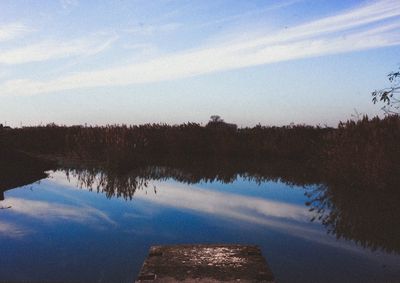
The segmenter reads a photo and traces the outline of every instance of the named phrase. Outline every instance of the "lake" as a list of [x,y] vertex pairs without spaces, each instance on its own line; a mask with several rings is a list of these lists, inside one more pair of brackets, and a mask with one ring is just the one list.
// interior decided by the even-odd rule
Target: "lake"
[[0,239],[1,243],[0,268],[0,281],[21,282],[134,282],[151,245],[206,243],[231,243],[259,245],[278,282],[400,282],[399,228],[395,225],[398,219],[397,211],[390,208],[394,204],[382,202],[376,194],[363,193],[366,199],[345,195],[326,184],[311,183],[299,184],[284,177],[271,178],[244,173],[227,176],[218,173],[211,176],[204,174],[196,175],[176,169],[155,167],[133,174],[129,172],[117,176],[100,170],[59,168],[48,172],[48,177],[34,183],[6,191],[0,205]]

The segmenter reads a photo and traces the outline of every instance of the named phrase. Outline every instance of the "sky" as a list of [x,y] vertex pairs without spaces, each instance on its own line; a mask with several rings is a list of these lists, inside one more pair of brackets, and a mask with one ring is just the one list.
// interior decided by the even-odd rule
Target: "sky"
[[59,0],[46,1],[0,0],[0,123],[15,126],[46,124],[52,122],[69,125],[78,124],[101,125],[110,124],[177,123],[194,122],[205,124],[214,113],[239,126],[303,124],[334,126],[359,114],[382,115],[382,110],[371,102],[371,91],[389,86],[387,74],[400,68],[400,1],[396,0],[325,0],[242,0],[190,0],[133,0],[129,1]]

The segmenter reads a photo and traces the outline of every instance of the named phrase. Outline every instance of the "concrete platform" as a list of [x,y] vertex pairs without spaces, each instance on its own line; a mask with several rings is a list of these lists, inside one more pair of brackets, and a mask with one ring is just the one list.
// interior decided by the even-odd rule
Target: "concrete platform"
[[154,246],[150,248],[149,254],[143,265],[137,280],[135,282],[139,283],[150,282],[199,282],[203,283],[208,282],[266,282],[273,283],[274,279],[273,275],[261,253],[260,249],[256,246],[234,245],[176,245],[172,246]]

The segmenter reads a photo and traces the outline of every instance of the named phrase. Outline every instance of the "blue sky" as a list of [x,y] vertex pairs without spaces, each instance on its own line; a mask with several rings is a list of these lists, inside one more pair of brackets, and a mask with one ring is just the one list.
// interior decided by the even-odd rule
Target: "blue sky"
[[400,0],[356,1],[290,0],[276,1],[234,0],[192,1],[161,0],[157,1],[92,1],[88,0],[32,1],[1,0],[0,7],[0,122],[15,126],[54,122],[62,124],[99,124],[122,123],[134,124],[160,122],[179,123],[190,121],[206,123],[210,115],[218,114],[228,121],[244,126],[257,124],[274,125],[296,123],[336,125],[338,121],[350,118],[355,109],[360,113],[375,115],[381,113],[380,107],[371,103],[371,91],[388,85],[386,75],[400,65]]

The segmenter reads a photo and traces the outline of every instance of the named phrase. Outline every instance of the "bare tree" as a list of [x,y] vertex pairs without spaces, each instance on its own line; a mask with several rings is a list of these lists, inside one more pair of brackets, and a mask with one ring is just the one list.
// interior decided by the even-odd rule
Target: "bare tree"
[[388,115],[400,115],[400,67],[399,70],[394,72],[391,72],[388,76],[389,81],[391,85],[389,87],[379,90],[375,90],[372,94],[372,100],[375,105],[377,102],[381,102],[385,105],[381,109]]

